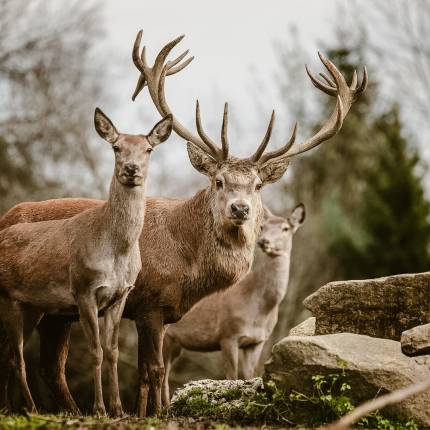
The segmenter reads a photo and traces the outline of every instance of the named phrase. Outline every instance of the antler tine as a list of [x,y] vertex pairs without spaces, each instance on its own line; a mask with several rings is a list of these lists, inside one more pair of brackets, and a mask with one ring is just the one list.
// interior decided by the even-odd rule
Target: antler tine
[[141,91],[142,91],[146,84],[146,78],[144,74],[141,74],[139,77],[137,84],[132,96],[132,101],[135,101],[136,98]]
[[132,97],[133,102],[139,94],[145,86],[147,82],[146,78],[147,72],[147,67],[145,51],[145,47],[143,47],[141,56],[139,54],[139,50],[142,37],[143,33],[143,30],[140,30],[137,35],[133,47],[132,54],[132,58],[136,68],[140,71],[141,75],[140,75],[134,91]]
[[309,69],[307,65],[305,65],[305,67],[306,71],[314,86],[327,94],[331,96],[335,96],[337,93],[337,89],[330,86],[324,83],[314,76]]
[[330,60],[325,58],[320,51],[319,53],[318,51],[318,55],[321,61],[329,72],[333,78],[335,82],[337,87],[339,88],[339,86],[343,84],[346,85],[346,83],[345,79],[341,73],[337,68]]
[[187,66],[193,61],[195,57],[193,56],[186,60],[181,64],[180,64],[176,67],[170,67],[167,73],[167,75],[172,75],[177,73],[184,69]]
[[351,83],[349,87],[350,89],[354,91],[356,88],[358,79],[357,75],[357,71],[354,69],[352,78]]
[[165,45],[161,50],[157,56],[155,60],[153,68],[152,68],[155,75],[158,75],[161,71],[164,65],[166,59],[168,55],[171,51],[185,36],[186,35],[181,35],[175,39]]
[[368,74],[366,66],[363,66],[363,79],[361,84],[360,87],[356,89],[354,93],[355,97],[359,97],[362,93],[364,93],[367,88],[368,82]]
[[143,30],[140,30],[137,34],[133,47],[132,52],[132,58],[135,65],[141,73],[145,73],[146,68],[143,62],[143,60],[139,53],[140,46],[143,33]]
[[258,162],[265,150],[270,140],[275,118],[275,112],[273,109],[271,116],[267,130],[263,139],[256,151],[249,159],[253,162]]
[[[189,49],[188,49],[181,54],[175,59],[168,62],[169,66],[168,65],[168,70],[169,70],[174,66],[178,64],[189,52]],[[169,75],[169,72],[167,72],[167,75]]]
[[228,137],[227,133],[228,123],[228,103],[225,103],[224,108],[221,136],[222,146],[222,155],[224,161],[228,158],[229,148]]
[[298,123],[296,122],[293,127],[290,137],[287,143],[282,147],[277,150],[274,151],[263,155],[262,156],[259,161],[259,164],[262,165],[268,161],[270,159],[279,157],[287,153],[294,144],[296,137],[298,127]]
[[205,132],[202,127],[200,109],[199,102],[200,101],[196,100],[196,125],[199,136],[209,149],[211,153],[215,159],[218,159],[220,154],[216,144],[209,137]]
[[318,74],[332,87],[336,87],[336,84],[325,74],[321,72],[321,73]]

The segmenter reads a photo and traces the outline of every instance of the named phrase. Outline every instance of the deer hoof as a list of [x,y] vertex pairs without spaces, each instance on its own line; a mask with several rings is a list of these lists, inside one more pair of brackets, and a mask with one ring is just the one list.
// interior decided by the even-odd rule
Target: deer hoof
[[95,415],[99,417],[104,416],[106,416],[106,410],[104,405],[95,405],[93,409],[94,416]]
[[121,404],[117,404],[115,405],[111,405],[109,408],[109,415],[113,417],[118,418],[123,417],[125,414],[122,408],[122,406]]

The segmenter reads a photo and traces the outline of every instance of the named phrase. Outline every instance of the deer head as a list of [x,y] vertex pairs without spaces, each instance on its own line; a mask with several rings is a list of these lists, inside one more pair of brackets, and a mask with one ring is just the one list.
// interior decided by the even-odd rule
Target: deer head
[[300,204],[295,207],[287,218],[280,217],[275,215],[265,206],[264,209],[264,220],[260,237],[257,243],[261,250],[269,256],[274,257],[285,255],[290,255],[292,243],[292,239],[296,231],[300,228],[304,221],[306,216],[304,204]]
[[[221,145],[217,145],[205,132],[202,127],[199,103],[196,103],[196,126],[198,135],[191,133],[173,116],[173,128],[177,134],[186,140],[189,158],[193,166],[208,177],[211,183],[211,194],[213,201],[213,212],[215,220],[220,218],[224,224],[241,225],[254,221],[262,210],[260,191],[264,185],[275,182],[281,178],[293,157],[314,147],[335,135],[340,129],[347,113],[353,102],[365,91],[367,84],[367,73],[365,67],[362,84],[357,88],[357,75],[354,71],[352,82],[349,87],[343,76],[331,62],[319,54],[322,62],[332,77],[321,74],[325,82],[314,77],[306,67],[311,80],[316,87],[331,96],[337,97],[336,107],[327,121],[316,134],[301,144],[295,144],[297,124],[293,127],[291,136],[286,144],[279,149],[271,152],[265,152],[271,136],[275,115],[273,111],[264,137],[254,154],[247,158],[238,158],[230,154],[227,134],[228,118],[228,104],[225,104],[221,136]],[[145,47],[140,51],[142,31],[137,34],[132,53],[134,63],[141,74],[132,97],[133,101],[146,84],[153,102],[160,114],[164,116],[171,113],[165,97],[164,87],[165,77],[179,72],[195,58],[191,57],[180,63],[188,55],[188,50],[172,61],[164,62],[170,52],[185,36],[181,36],[164,46],[157,56],[153,66],[149,67],[146,58]]]
[[96,132],[105,140],[112,145],[113,150],[115,154],[115,176],[120,183],[128,187],[133,187],[142,186],[145,182],[147,174],[149,158],[150,154],[155,146],[167,140],[171,133],[172,129],[172,115],[167,115],[155,125],[148,135],[134,135],[119,133],[109,118],[99,108],[95,108],[94,121]]

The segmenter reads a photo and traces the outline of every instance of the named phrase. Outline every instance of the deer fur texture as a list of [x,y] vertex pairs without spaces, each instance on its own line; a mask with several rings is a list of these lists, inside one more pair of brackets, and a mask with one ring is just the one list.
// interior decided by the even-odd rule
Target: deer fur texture
[[0,318],[8,338],[13,366],[29,410],[36,410],[27,382],[23,352],[23,344],[44,314],[79,314],[82,327],[89,344],[89,353],[94,372],[94,413],[105,414],[101,380],[101,366],[103,358],[98,322],[98,313],[104,311],[106,353],[110,391],[109,404],[111,414],[120,416],[123,412],[119,395],[117,371],[119,324],[127,296],[133,287],[141,268],[141,260],[138,240],[144,223],[145,205],[145,186],[149,156],[154,146],[168,139],[172,129],[172,117],[168,116],[159,122],[147,136],[122,134],[118,132],[108,117],[97,107],[94,118],[95,127],[100,136],[112,145],[115,155],[115,168],[110,187],[108,200],[101,205],[91,208],[67,219],[15,224],[0,231]]
[[[145,414],[149,393],[151,399],[150,412],[158,412],[161,407],[161,390],[164,373],[162,358],[162,340],[164,333],[164,324],[176,322],[189,308],[203,297],[219,289],[225,288],[233,284],[251,268],[254,246],[259,232],[263,217],[260,193],[254,189],[259,176],[253,166],[233,158],[216,170],[217,178],[212,177],[210,186],[200,191],[190,199],[147,198],[145,221],[140,239],[142,268],[134,287],[128,297],[124,312],[124,316],[135,320],[139,338],[138,353],[140,385],[138,406],[141,415]],[[41,345],[42,351],[51,351],[55,356],[41,354],[47,361],[40,363],[44,374],[50,374],[49,381],[56,385],[55,392],[60,395],[59,401],[69,410],[73,410],[72,398],[65,383],[64,366],[55,365],[68,347],[68,338],[58,333],[58,326],[63,324],[63,330],[67,332],[69,323],[60,318],[54,323],[55,319],[51,317],[51,323],[40,325],[41,339],[51,345]],[[47,217],[58,219],[86,209],[101,207],[104,202],[97,200],[59,199],[45,202],[21,203],[4,215],[0,223],[4,225],[17,219],[29,222]],[[245,220],[230,217],[227,205],[235,195],[235,189],[241,199],[245,196],[252,208]],[[227,198],[217,184],[220,179],[224,181],[228,189]],[[53,337],[48,333],[58,324]]]
[[285,296],[288,284],[292,243],[293,236],[305,220],[305,207],[301,204],[294,208],[289,217],[284,218],[273,215],[266,206],[263,226],[255,253],[255,257],[251,272],[234,285],[227,289],[204,298],[193,307],[176,323],[168,326],[164,339],[163,354],[165,373],[163,388],[163,403],[167,406],[170,400],[168,379],[171,368],[183,349],[203,352],[221,350],[227,379],[236,379],[240,376],[245,379],[251,379],[254,375],[264,344],[272,332],[277,321],[279,306]]

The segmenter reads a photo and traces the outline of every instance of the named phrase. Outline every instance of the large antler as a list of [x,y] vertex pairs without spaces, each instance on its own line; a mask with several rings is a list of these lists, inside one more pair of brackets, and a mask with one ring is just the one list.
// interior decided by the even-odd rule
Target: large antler
[[[176,73],[182,70],[195,58],[191,57],[180,63],[185,58],[189,51],[187,50],[174,60],[165,63],[166,58],[173,48],[182,40],[184,36],[180,36],[167,44],[163,47],[157,56],[153,66],[149,67],[147,63],[144,46],[140,55],[139,51],[143,32],[140,30],[137,35],[134,45],[132,55],[134,64],[141,73],[136,88],[132,97],[133,101],[144,87],[147,85],[153,102],[159,113],[163,116],[173,113],[168,105],[165,97],[164,88],[165,77]],[[227,136],[228,114],[228,107],[227,103],[225,104],[221,138],[222,144],[221,148],[204,132],[201,121],[199,102],[197,100],[196,105],[196,126],[199,136],[196,136],[185,127],[173,116],[173,128],[177,134],[186,140],[192,142],[216,160],[220,161],[228,158],[228,152],[229,148]]]
[[361,85],[357,88],[357,74],[355,70],[349,87],[343,76],[333,63],[318,53],[319,57],[330,74],[332,78],[322,73],[320,75],[325,82],[315,77],[306,66],[307,73],[315,87],[329,95],[337,98],[336,107],[329,119],[316,134],[301,144],[294,144],[297,130],[297,123],[295,124],[290,138],[286,145],[275,151],[267,153],[263,155],[269,141],[274,120],[274,112],[272,115],[268,130],[265,137],[255,153],[249,158],[253,161],[261,165],[273,158],[282,157],[290,158],[309,150],[329,139],[339,132],[342,126],[343,121],[351,106],[357,99],[367,89],[368,77],[366,67],[363,68],[363,79]]
[[[290,158],[311,149],[334,136],[341,129],[344,119],[352,104],[366,89],[368,81],[366,66],[364,68],[362,84],[357,88],[357,74],[354,70],[351,85],[347,84],[343,76],[333,63],[318,53],[321,60],[331,76],[331,78],[324,74],[320,74],[324,82],[313,75],[306,66],[306,70],[314,86],[329,95],[337,98],[336,107],[328,120],[315,135],[301,144],[295,144],[297,128],[297,122],[294,127],[290,138],[286,145],[277,150],[264,154],[270,139],[274,123],[274,112],[273,112],[265,135],[257,150],[249,159],[258,165],[262,165],[271,159],[281,157]],[[173,61],[165,62],[168,55],[175,46],[182,40],[184,36],[180,36],[164,46],[157,56],[153,66],[148,66],[145,53],[145,47],[139,52],[143,32],[140,30],[137,35],[133,49],[133,61],[141,74],[132,98],[134,100],[143,88],[147,85],[152,99],[156,108],[163,117],[172,113],[165,97],[164,87],[165,77],[177,73],[182,70],[195,58],[191,57],[181,63],[188,53],[188,49]],[[197,100],[196,107],[196,125],[198,136],[192,133],[173,116],[173,128],[178,135],[196,145],[217,161],[227,160],[229,154],[229,148],[227,136],[228,112],[228,105],[225,103],[221,137],[222,144],[221,148],[204,132],[201,121],[200,108]]]

